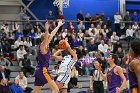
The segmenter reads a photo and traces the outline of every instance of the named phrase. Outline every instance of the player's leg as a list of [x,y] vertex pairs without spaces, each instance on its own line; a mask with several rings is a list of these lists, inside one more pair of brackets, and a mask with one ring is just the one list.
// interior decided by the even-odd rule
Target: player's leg
[[53,79],[52,81],[46,84],[51,91],[51,93],[59,93],[59,90],[55,82],[54,81]]
[[42,87],[43,86],[35,86],[32,92],[33,93],[40,93],[40,91]]
[[64,83],[59,83],[61,82],[56,81],[56,85],[57,85],[59,89],[63,89],[62,88],[64,85]]
[[60,90],[60,93],[67,93],[67,88],[64,88]]

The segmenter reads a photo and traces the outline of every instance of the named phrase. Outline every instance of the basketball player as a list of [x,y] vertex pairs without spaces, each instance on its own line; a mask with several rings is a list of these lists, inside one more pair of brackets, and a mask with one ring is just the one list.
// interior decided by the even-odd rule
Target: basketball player
[[56,81],[56,83],[60,91],[60,93],[67,93],[68,83],[70,81],[71,69],[72,69],[74,65],[77,61],[78,58],[77,57],[76,51],[71,49],[71,48],[68,42],[66,40],[67,45],[67,49],[65,51],[66,51],[71,54],[66,54],[64,57],[60,56],[59,56],[62,51],[63,51],[65,50],[60,49],[56,52],[54,53],[53,57],[59,61],[60,62],[61,62],[60,66],[59,67],[58,73],[58,77]]
[[48,70],[50,58],[50,55],[49,44],[53,37],[57,32],[60,27],[64,24],[61,19],[60,21],[59,19],[58,25],[51,33],[50,35],[48,30],[50,26],[49,22],[47,21],[45,25],[46,30],[45,34],[41,37],[42,41],[42,42],[39,47],[38,56],[37,55],[38,59],[38,62],[36,67],[35,76],[35,87],[33,91],[33,93],[39,93],[43,85],[44,87],[45,83],[51,91],[51,93],[58,93],[59,91],[59,90],[56,84],[50,75],[49,71]]
[[[98,69],[103,79],[108,82],[108,92],[106,93],[121,93],[121,92],[126,84],[126,79],[123,73],[123,71],[121,67],[116,65],[115,63],[116,63],[118,59],[117,55],[113,54],[111,54],[107,59],[108,64],[109,62],[110,68],[109,66],[107,74],[103,74],[101,70],[101,66],[99,65],[94,68],[97,68]],[[94,64],[96,64],[95,62]]]
[[140,93],[140,39],[136,39],[132,41],[130,45],[129,54],[131,56],[132,60],[129,64],[128,72],[130,73],[128,73],[129,79],[130,89],[130,93]]

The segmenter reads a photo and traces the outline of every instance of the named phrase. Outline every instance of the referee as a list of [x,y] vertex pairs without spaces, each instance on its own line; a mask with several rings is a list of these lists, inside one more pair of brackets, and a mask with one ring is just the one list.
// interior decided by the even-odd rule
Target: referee
[[[94,92],[95,93],[104,93],[103,80],[101,76],[100,75],[98,70],[95,69],[91,71],[90,76],[90,90],[93,90]],[[97,64],[94,62],[93,61],[93,65],[96,67]]]

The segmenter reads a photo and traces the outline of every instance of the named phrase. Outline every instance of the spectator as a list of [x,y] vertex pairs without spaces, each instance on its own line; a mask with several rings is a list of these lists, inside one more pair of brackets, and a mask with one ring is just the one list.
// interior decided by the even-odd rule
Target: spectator
[[16,40],[18,37],[24,37],[23,32],[22,34],[21,29],[18,29],[15,35]]
[[5,67],[0,65],[0,82],[2,79],[6,79],[9,80],[10,74],[10,70]]
[[139,27],[139,26],[137,22],[133,22],[135,23],[132,25],[132,30],[135,32]]
[[67,36],[68,30],[66,29],[64,29],[64,32],[62,34],[63,39]]
[[87,29],[85,32],[84,39],[86,42],[86,44],[90,42],[89,41],[93,38],[90,37],[89,32]]
[[96,29],[94,24],[91,24],[88,30],[89,30],[89,34],[92,30],[96,30]]
[[90,13],[87,13],[85,19],[85,21],[87,21],[85,24],[85,29],[88,29],[90,27],[92,19],[91,20],[91,16]]
[[107,37],[111,38],[110,37],[112,36],[113,32],[111,28],[107,29],[110,31],[107,33]]
[[10,42],[7,41],[9,40],[5,40],[3,43],[2,48],[3,46],[3,51],[4,55],[6,53],[11,53],[11,51],[12,51]]
[[27,35],[31,30],[33,28],[32,25],[28,19],[27,21],[24,25],[23,28],[23,32],[24,36],[28,36]]
[[120,16],[119,12],[116,12],[115,16],[114,14],[114,18],[115,22],[114,20],[115,26],[115,30],[117,34],[117,35],[121,35],[119,34],[120,32],[120,22],[122,19],[121,14]]
[[18,50],[17,51],[17,58],[19,62],[19,66],[23,67],[22,66],[22,64],[24,57],[24,55],[27,54],[26,50],[25,50],[23,45],[20,45]]
[[84,39],[84,33],[82,33],[82,30],[78,30],[78,34],[77,32],[78,38],[80,45],[81,45],[85,44],[83,43]]
[[27,78],[25,77],[23,72],[21,72],[23,71],[19,72],[19,74],[15,79],[19,81],[19,85],[25,93],[31,93],[32,89],[29,87],[27,87],[28,82],[27,84]]
[[104,25],[102,32],[103,35],[107,34],[109,31],[107,27],[107,25]]
[[73,86],[77,86],[78,78],[79,74],[78,76],[78,71],[77,71],[75,66],[72,68],[70,81]]
[[140,22],[140,18],[138,14],[137,15],[137,11],[134,11],[133,15],[132,16],[132,21],[138,22],[139,20]]
[[34,29],[32,29],[31,32],[30,32],[26,35],[31,38],[32,44],[33,46],[36,45],[36,40],[37,36],[34,31]]
[[128,29],[126,31],[126,39],[129,43],[133,38],[135,37],[133,37],[135,32],[132,30],[131,25],[129,25]]
[[42,34],[41,29],[38,29],[36,35],[36,44],[39,45],[41,41],[41,37],[43,33]]
[[1,55],[0,55],[0,66],[11,66],[11,62],[7,59],[3,57],[5,56]]
[[[100,75],[98,70],[96,69],[94,70],[92,70],[90,74],[90,89],[94,91],[96,93],[104,93],[103,79],[102,78]],[[97,64],[93,62],[93,63],[96,68]]]
[[15,49],[19,48],[20,45],[23,45],[23,40],[22,42],[21,37],[18,37],[14,44],[15,48]]
[[[127,11],[125,16],[124,17],[124,21],[132,21],[132,19],[130,15],[129,11]],[[131,23],[125,23],[125,28],[127,29],[130,24]]]
[[55,20],[55,16],[53,14],[51,10],[50,9],[47,17],[47,20]]
[[109,39],[105,33],[102,38],[106,44],[109,40]]
[[[79,46],[79,53],[76,53],[82,57],[86,56],[86,52],[84,48],[82,45]],[[81,54],[81,55],[80,55]]]
[[98,46],[100,43],[102,39],[100,35],[101,34],[96,34],[95,40],[95,44]]
[[99,17],[101,20],[105,22],[106,20],[104,13],[105,12],[101,12],[101,15]]
[[104,53],[104,56],[106,60],[110,55],[111,53],[111,50],[109,49],[106,50],[108,51]]
[[1,80],[0,81],[0,93],[11,93],[10,87],[9,87],[7,79],[3,79]]
[[53,21],[50,25],[49,31],[51,34],[51,30],[52,32],[56,27],[56,21]]
[[93,39],[91,40],[90,41],[88,45],[87,43],[87,48],[88,52],[96,52],[97,50],[98,49],[96,44],[95,44]]
[[85,26],[81,20],[78,25],[78,29],[81,30],[82,30],[83,33],[85,29]]
[[99,31],[103,32],[102,31],[101,25],[97,25],[96,30],[95,28],[95,33],[96,35],[99,34]]
[[105,53],[107,51],[108,47],[108,45],[104,43],[104,40],[101,40],[100,44],[98,46],[98,50],[99,50],[103,53]]
[[96,14],[93,18],[92,20],[94,21],[98,21],[99,19],[99,14],[96,13]]
[[10,28],[9,30],[9,26],[7,22],[8,21],[4,21],[1,27],[1,29],[3,29],[6,34],[7,35],[8,35]]
[[25,54],[24,56],[23,65],[22,71],[23,71],[25,76],[27,76],[27,72],[29,72],[30,76],[33,76],[34,72],[35,69],[32,67],[32,63],[33,64],[29,58],[26,57],[29,55]]
[[57,16],[56,19],[64,19],[64,16],[63,16],[61,11],[59,11]]
[[0,32],[0,41],[4,41],[3,40],[6,36],[6,32],[5,34],[4,29],[1,29]]
[[122,59],[124,56],[124,55],[123,51],[121,47],[119,47],[116,52],[115,54],[118,56],[118,60],[117,65],[122,66]]
[[74,28],[74,26],[72,22],[69,22],[67,26],[66,27],[67,31],[68,29],[68,33],[72,33],[72,31]]
[[137,38],[140,38],[140,29],[138,29],[135,34],[136,39]]
[[22,89],[19,85],[19,80],[17,79],[15,79],[13,84],[9,87],[11,87],[11,93],[24,93]]
[[110,51],[113,52],[113,47],[114,47],[111,41],[109,39],[108,43],[107,41],[108,49],[112,50]]
[[120,41],[116,41],[118,42],[114,44],[113,47],[114,51],[113,49],[113,53],[116,53],[117,50],[120,46],[122,49],[122,43]]
[[15,33],[19,30],[17,29],[21,29],[18,27],[20,27],[18,23],[15,21],[14,21],[12,25],[13,34],[14,33]]
[[111,28],[112,28],[112,22],[110,18],[108,16],[106,24],[108,29]]
[[31,38],[29,37],[28,36],[24,42],[25,47],[29,48],[33,46],[32,45]]
[[[76,17],[77,17],[77,21],[83,21],[84,20],[82,12],[82,10],[80,10]],[[78,22],[78,24],[79,24],[79,23]]]
[[15,33],[14,35],[13,30],[10,30],[7,36],[7,38],[10,44],[13,45],[15,40]]
[[79,46],[80,45],[78,40],[76,36],[74,35],[72,35],[71,46],[73,48],[78,48]]
[[43,28],[42,27],[38,21],[37,20],[35,25],[34,26],[34,30],[36,34],[38,30],[39,28],[43,33]]
[[111,41],[114,45],[119,39],[119,38],[116,34],[116,32],[113,32],[112,36],[111,37]]

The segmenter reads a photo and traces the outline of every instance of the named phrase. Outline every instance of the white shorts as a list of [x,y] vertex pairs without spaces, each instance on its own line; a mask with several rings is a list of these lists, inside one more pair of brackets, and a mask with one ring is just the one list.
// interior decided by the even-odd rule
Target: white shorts
[[64,83],[64,86],[61,88],[68,88],[68,84],[70,80],[70,74],[60,74],[57,78],[57,82]]

